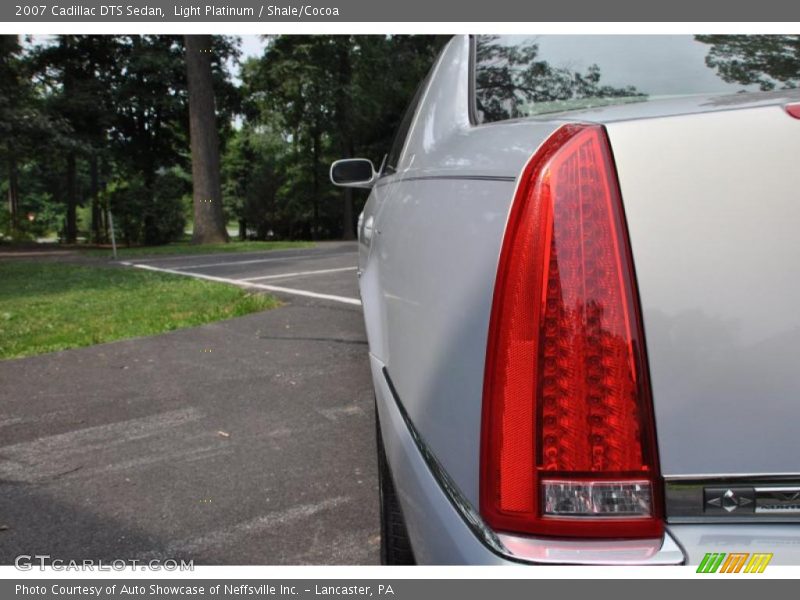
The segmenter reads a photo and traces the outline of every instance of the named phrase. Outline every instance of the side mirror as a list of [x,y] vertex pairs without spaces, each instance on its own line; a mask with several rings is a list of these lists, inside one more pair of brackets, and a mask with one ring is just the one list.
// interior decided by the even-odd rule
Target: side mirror
[[344,159],[336,161],[331,165],[330,172],[330,180],[335,185],[344,187],[371,188],[377,179],[378,175],[374,168],[373,164],[370,160],[361,158],[354,158],[352,159]]

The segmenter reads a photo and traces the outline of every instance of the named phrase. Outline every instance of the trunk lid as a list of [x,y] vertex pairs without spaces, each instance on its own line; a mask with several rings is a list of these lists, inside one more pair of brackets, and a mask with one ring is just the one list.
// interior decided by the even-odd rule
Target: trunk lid
[[667,477],[696,477],[730,475],[796,474],[800,471],[797,448],[800,401],[800,122],[782,109],[787,97],[773,93],[767,103],[763,95],[750,104],[732,97],[717,99],[717,110],[674,109],[619,118],[613,108],[603,117],[602,110],[591,119],[605,122],[617,166],[641,299],[662,472]]

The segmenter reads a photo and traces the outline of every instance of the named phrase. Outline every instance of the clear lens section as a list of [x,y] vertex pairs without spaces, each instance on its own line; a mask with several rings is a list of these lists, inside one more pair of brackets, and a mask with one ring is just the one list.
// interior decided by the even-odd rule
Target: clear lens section
[[652,495],[650,483],[646,481],[552,481],[544,480],[542,484],[544,503],[544,514],[555,516],[606,516],[647,517],[652,514]]

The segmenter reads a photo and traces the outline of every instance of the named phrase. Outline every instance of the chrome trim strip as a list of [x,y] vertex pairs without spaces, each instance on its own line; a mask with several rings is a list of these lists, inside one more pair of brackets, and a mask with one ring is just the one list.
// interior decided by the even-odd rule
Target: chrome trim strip
[[686,474],[676,475],[663,475],[664,482],[699,482],[706,480],[717,482],[730,480],[732,482],[739,480],[743,480],[763,482],[775,480],[800,482],[800,473],[740,473],[722,474],[718,473],[708,474],[698,474],[690,475]]
[[400,173],[393,173],[390,180],[378,180],[375,185],[377,187],[382,187],[390,185],[413,181],[484,181],[514,183],[517,177],[498,175],[436,175],[404,176]]
[[[701,476],[689,478],[666,478],[665,483],[665,504],[668,523],[795,523],[800,521],[800,500],[796,509],[792,506],[785,509],[772,509],[764,506],[770,494],[781,492],[800,492],[800,474],[783,475],[769,474],[768,475],[720,476]],[[717,491],[731,489],[737,493],[744,492],[751,500],[728,512],[706,507],[706,490]],[[783,502],[778,499],[772,504]]]
[[493,175],[459,175],[455,174],[451,175],[441,174],[443,175],[427,175],[400,177],[399,181],[437,180],[488,181],[496,181],[514,183],[517,178],[513,176]]
[[543,564],[604,565],[645,565],[649,566],[680,565],[685,562],[684,553],[682,549],[669,532],[665,532],[664,539],[624,540],[603,541],[599,540],[582,540],[578,541],[560,540],[544,540],[499,533],[500,540],[517,556]]
[[494,532],[483,520],[479,513],[475,510],[438,460],[415,427],[403,405],[385,365],[382,372],[395,404],[417,448],[434,478],[454,508],[479,541],[494,553],[506,560],[527,564],[622,565],[679,565],[685,563],[685,554],[677,542],[666,529],[663,539],[643,540],[549,540]]

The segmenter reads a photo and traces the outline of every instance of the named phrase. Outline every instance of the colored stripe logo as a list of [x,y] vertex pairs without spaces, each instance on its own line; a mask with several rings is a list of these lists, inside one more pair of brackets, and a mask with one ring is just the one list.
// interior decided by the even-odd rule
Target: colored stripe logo
[[706,553],[699,565],[696,572],[701,573],[763,573],[773,557],[773,553]]

